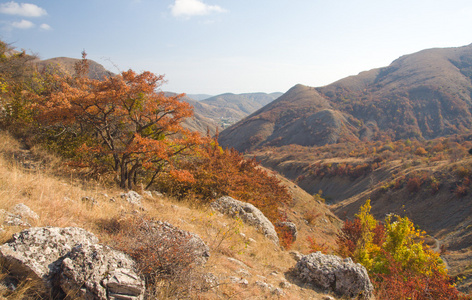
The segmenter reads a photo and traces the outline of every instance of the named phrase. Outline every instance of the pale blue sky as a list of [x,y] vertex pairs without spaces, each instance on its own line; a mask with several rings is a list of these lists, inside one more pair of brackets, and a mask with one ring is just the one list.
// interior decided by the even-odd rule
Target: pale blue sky
[[79,57],[84,48],[89,57],[115,72],[131,68],[137,71],[148,70],[158,74],[165,74],[168,82],[162,89],[177,92],[216,94],[227,92],[284,92],[297,83],[313,86],[321,86],[368,69],[385,66],[402,55],[433,47],[457,47],[472,43],[472,1],[468,0],[330,0],[109,0],[28,0],[24,1],[0,1],[0,39],[13,44],[17,48],[36,53],[44,59],[60,56]]

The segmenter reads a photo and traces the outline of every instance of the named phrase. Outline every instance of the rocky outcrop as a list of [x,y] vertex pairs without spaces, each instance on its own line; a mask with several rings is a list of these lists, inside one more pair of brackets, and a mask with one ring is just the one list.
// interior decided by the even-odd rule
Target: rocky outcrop
[[257,230],[261,232],[268,238],[278,244],[279,240],[274,226],[264,215],[261,211],[254,206],[254,205],[236,200],[230,197],[226,196],[218,199],[211,203],[211,207],[216,210],[222,213],[233,217],[237,217],[241,218],[241,220],[249,225],[254,226]]
[[134,270],[135,264],[133,260],[128,256],[107,246],[97,244],[92,245],[80,245],[73,248],[72,250],[62,262],[59,278],[60,287],[66,294],[83,299],[143,299],[144,289],[144,283]]
[[316,252],[302,257],[295,267],[295,271],[300,279],[317,287],[347,297],[358,297],[355,299],[372,299],[373,295],[373,287],[366,270],[362,265],[354,263],[350,258],[343,259],[333,255],[325,255],[320,252]]
[[48,227],[26,229],[14,235],[9,242],[0,246],[0,258],[3,264],[11,274],[19,278],[28,278],[40,285],[38,290],[43,291],[49,297],[62,297],[66,295],[72,295],[76,298],[95,299],[142,299],[144,291],[144,283],[134,271],[134,262],[127,256],[106,246],[97,244],[98,240],[94,235],[80,228],[70,227],[66,228]]

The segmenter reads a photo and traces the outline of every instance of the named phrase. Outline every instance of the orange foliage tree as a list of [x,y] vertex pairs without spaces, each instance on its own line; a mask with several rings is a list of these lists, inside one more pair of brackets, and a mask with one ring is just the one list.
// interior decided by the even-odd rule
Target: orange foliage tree
[[141,179],[146,180],[149,187],[157,173],[165,169],[173,171],[173,160],[201,142],[200,134],[183,129],[179,122],[193,114],[190,104],[178,100],[183,95],[169,96],[157,91],[164,81],[162,75],[156,75],[150,72],[138,74],[131,70],[99,80],[91,79],[85,76],[88,70],[88,63],[84,51],[83,58],[76,66],[76,75],[64,77],[55,76],[53,84],[32,96],[38,122],[56,138],[62,135],[82,136],[84,143],[75,151],[89,166],[95,163],[115,172],[120,188],[131,188]]

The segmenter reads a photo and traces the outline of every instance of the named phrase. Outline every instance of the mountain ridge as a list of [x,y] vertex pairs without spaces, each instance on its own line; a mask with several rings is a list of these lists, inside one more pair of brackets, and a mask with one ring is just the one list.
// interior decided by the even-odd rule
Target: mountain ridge
[[[374,69],[341,79],[323,87],[311,87],[296,85],[275,101],[219,134],[222,146],[233,147],[240,151],[248,151],[267,146],[279,146],[291,143],[310,146],[347,141],[376,140],[388,137],[394,140],[410,138],[429,139],[459,133],[467,133],[472,125],[472,70],[472,44],[464,47],[427,49],[416,53],[402,56],[386,67]],[[300,129],[306,132],[305,138],[293,139],[292,123],[298,120]],[[254,137],[252,143],[242,143],[239,131],[254,131]],[[324,112],[323,116],[330,115],[326,120],[316,115],[325,109],[332,109],[332,113]],[[323,131],[328,135],[332,135],[331,139],[320,139],[317,133]],[[261,129],[249,125],[256,120],[261,124]]]

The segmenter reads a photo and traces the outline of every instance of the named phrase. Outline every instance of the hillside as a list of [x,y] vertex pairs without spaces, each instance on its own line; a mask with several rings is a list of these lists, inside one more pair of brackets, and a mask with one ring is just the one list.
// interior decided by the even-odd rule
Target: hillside
[[472,234],[470,230],[472,206],[472,158],[468,151],[472,148],[472,135],[435,139],[427,142],[409,141],[386,142],[340,143],[317,147],[288,146],[267,148],[251,153],[264,165],[282,174],[293,181],[310,194],[320,194],[329,204],[334,213],[342,219],[351,219],[367,199],[371,199],[372,211],[376,218],[381,219],[391,213],[409,217],[417,226],[431,236],[431,246],[442,254],[442,258],[448,263],[450,275],[467,277],[459,286],[465,291],[469,291],[472,280],[472,273],[470,269],[470,260],[472,256]]
[[[220,142],[223,146],[234,147],[240,151],[252,150],[266,146],[279,146],[293,144],[308,146],[321,145],[346,141],[379,140],[388,137],[394,140],[410,138],[429,139],[453,134],[468,133],[472,124],[471,101],[472,81],[471,63],[472,59],[472,45],[457,48],[431,49],[400,57],[387,67],[371,70],[338,81],[324,87],[314,88],[298,85],[292,88],[277,100],[221,133]],[[251,141],[241,141],[247,134]]]
[[[279,248],[252,227],[213,211],[207,206],[196,205],[189,201],[180,201],[157,193],[147,194],[140,191],[145,196],[140,205],[131,204],[119,197],[123,191],[99,182],[85,180],[79,174],[67,169],[61,161],[39,149],[26,150],[20,143],[1,131],[0,136],[3,142],[0,146],[0,171],[2,184],[0,188],[0,208],[8,211],[17,204],[22,203],[26,205],[40,216],[32,222],[33,226],[81,227],[95,234],[104,245],[116,245],[117,225],[133,216],[139,218],[152,218],[167,222],[196,234],[210,247],[210,259],[204,268],[196,270],[202,274],[210,274],[217,284],[207,291],[194,291],[189,294],[183,293],[187,287],[185,283],[186,277],[179,277],[180,282],[163,283],[161,290],[154,295],[160,299],[175,299],[176,295],[184,295],[188,298],[219,299],[223,298],[244,299],[278,299],[281,297],[270,290],[276,287],[283,291],[283,299],[325,299],[326,295],[323,291],[293,281],[289,275],[289,271],[296,262],[288,252]],[[287,212],[290,219],[298,226],[298,238],[291,249],[305,253],[309,252],[307,237],[312,237],[332,247],[340,222],[323,203],[318,202],[287,180],[281,178],[290,190],[294,200],[293,206]],[[10,299],[27,298],[34,286],[26,284],[11,292],[5,287],[0,288],[0,294]],[[22,226],[5,226],[8,214],[2,213],[1,220],[3,227],[0,236],[2,244],[15,233],[28,227]],[[318,213],[309,223],[302,217],[310,212]],[[120,239],[126,238],[125,231],[121,231]],[[2,280],[7,275],[2,273]]]

